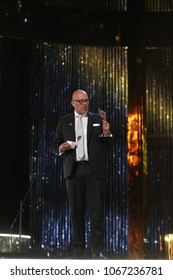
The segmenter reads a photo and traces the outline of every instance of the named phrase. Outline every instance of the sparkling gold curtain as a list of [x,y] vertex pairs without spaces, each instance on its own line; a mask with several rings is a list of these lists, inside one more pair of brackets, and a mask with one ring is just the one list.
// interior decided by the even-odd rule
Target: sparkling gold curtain
[[[107,156],[107,175],[106,186],[105,249],[111,254],[115,255],[119,254],[124,255],[127,253],[127,203],[126,199],[127,189],[127,98],[128,87],[127,66],[127,49],[124,47],[98,47],[60,44],[49,42],[42,42],[34,41],[32,55],[33,64],[32,73],[32,92],[31,111],[32,127],[31,132],[30,171],[31,177],[35,178],[34,186],[31,198],[31,224],[33,240],[33,247],[40,252],[50,252],[61,255],[69,253],[71,243],[71,230],[68,206],[68,202],[62,174],[62,165],[61,158],[51,153],[50,145],[59,117],[71,111],[71,106],[70,104],[72,91],[77,88],[81,88],[87,91],[90,97],[90,110],[98,111],[98,106],[107,112],[107,118],[111,124],[111,130],[114,136],[112,148]],[[86,237],[87,247],[89,249],[90,231],[87,226]],[[85,225],[89,224],[88,217]]]
[[173,0],[145,0],[145,11],[148,12],[172,12],[173,10]]
[[67,1],[61,0],[42,0],[42,3],[45,5],[55,6],[59,7],[78,8],[91,9],[95,9],[111,11],[115,10],[120,11],[126,11],[127,9],[127,0],[86,0],[80,1],[82,0],[65,0]]
[[147,209],[146,230],[145,234],[146,238],[146,246],[150,245],[150,250],[151,254],[158,253],[159,249],[159,236],[164,234],[173,233],[173,206],[172,202],[173,192],[173,156],[172,152],[173,142],[173,65],[173,48],[146,48],[146,118],[147,140],[148,173],[147,176]]

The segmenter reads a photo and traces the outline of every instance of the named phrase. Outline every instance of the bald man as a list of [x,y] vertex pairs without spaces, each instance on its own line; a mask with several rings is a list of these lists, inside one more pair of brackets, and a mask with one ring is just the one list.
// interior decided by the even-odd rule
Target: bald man
[[[85,91],[78,89],[73,92],[71,103],[74,109],[74,113],[60,117],[51,146],[53,152],[62,156],[63,158],[63,173],[66,180],[66,185],[69,202],[72,227],[73,231],[74,258],[85,258],[85,251],[86,247],[85,240],[85,212],[87,208],[90,219],[91,251],[91,259],[105,259],[106,257],[104,253],[104,198],[105,188],[104,184],[105,180],[105,147],[108,147],[108,139],[110,139],[110,124],[97,113],[93,113],[89,111],[89,99],[88,95]],[[83,134],[78,136],[77,133],[78,122],[81,116],[83,130]],[[79,147],[79,141],[83,141],[83,149],[84,149],[82,157],[80,156]]]

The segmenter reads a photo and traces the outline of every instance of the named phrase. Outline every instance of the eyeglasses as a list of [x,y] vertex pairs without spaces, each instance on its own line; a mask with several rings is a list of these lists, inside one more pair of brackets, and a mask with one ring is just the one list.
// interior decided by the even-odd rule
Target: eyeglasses
[[83,105],[85,103],[89,103],[89,100],[87,99],[82,99],[78,100],[72,100],[77,102],[81,105]]

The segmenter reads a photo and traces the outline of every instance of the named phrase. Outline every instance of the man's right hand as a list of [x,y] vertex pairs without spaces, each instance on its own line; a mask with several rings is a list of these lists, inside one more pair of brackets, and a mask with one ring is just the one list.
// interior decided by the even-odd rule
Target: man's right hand
[[60,150],[62,153],[71,149],[71,145],[69,143],[65,142],[66,143],[62,143],[60,146]]

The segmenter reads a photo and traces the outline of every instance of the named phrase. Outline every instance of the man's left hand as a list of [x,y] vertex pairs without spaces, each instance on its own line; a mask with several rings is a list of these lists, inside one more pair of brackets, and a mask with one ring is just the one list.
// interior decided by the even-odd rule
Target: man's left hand
[[103,120],[103,133],[104,137],[108,137],[110,133],[110,124],[105,120]]

